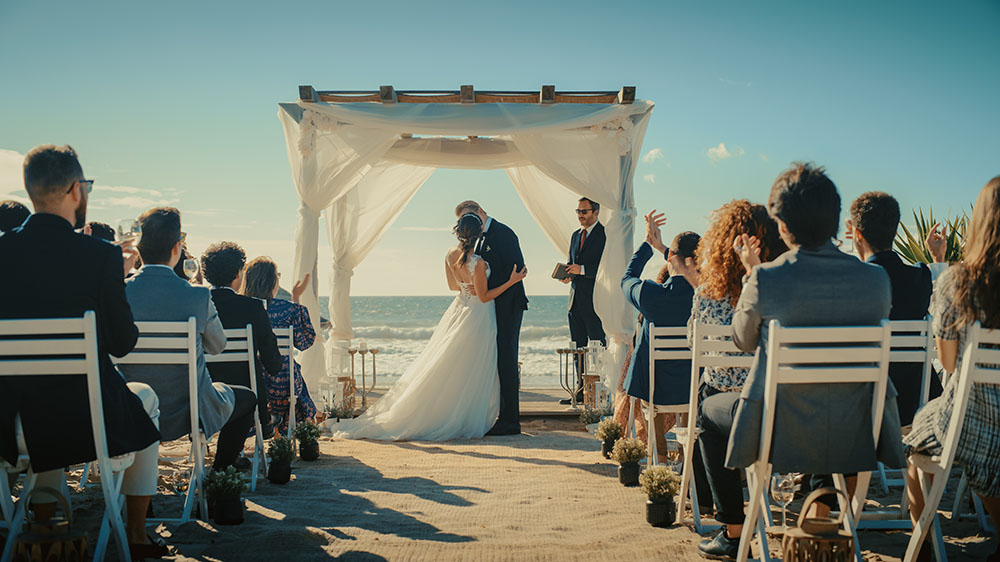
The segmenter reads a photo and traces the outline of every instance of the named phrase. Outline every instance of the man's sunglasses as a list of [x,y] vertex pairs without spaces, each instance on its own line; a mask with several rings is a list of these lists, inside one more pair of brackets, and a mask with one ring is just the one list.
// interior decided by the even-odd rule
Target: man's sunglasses
[[67,194],[71,192],[75,184],[77,183],[81,184],[81,191],[85,189],[88,194],[92,191],[94,180],[81,179],[75,181],[70,187],[67,191]]
[[584,215],[588,213],[593,211],[593,209],[577,209],[575,210],[578,215]]

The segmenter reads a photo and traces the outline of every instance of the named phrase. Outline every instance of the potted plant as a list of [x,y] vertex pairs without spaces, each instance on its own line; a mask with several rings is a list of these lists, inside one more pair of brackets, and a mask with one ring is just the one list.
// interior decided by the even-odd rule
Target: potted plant
[[634,486],[638,485],[639,470],[639,461],[645,457],[646,451],[645,445],[637,439],[623,438],[615,442],[612,453],[612,459],[619,464],[618,472],[619,476],[619,481],[626,486]]
[[601,419],[601,410],[586,406],[584,411],[580,414],[579,418],[580,422],[584,424],[587,427],[588,431],[592,431],[591,427],[597,424]]
[[674,496],[678,493],[681,480],[680,476],[670,468],[663,466],[654,466],[643,471],[639,478],[639,484],[647,496],[646,509],[646,518],[648,523],[655,527],[668,527],[674,523],[676,516],[676,510],[674,500]]
[[220,525],[235,525],[243,523],[244,519],[243,506],[241,495],[246,486],[243,474],[234,467],[230,466],[222,470],[212,470],[206,475],[204,486],[207,499],[212,507],[214,521]]
[[622,429],[620,424],[612,418],[607,418],[600,421],[597,427],[596,434],[597,439],[602,440],[601,454],[606,458],[610,458],[611,452],[615,443],[622,436]]
[[268,454],[270,458],[270,463],[268,467],[267,477],[269,481],[275,484],[285,484],[290,480],[291,472],[290,462],[295,459],[295,454],[293,442],[289,438],[279,436],[271,440],[268,449]]
[[299,442],[299,455],[302,460],[307,461],[317,460],[319,454],[319,450],[318,439],[320,435],[320,429],[315,423],[309,422],[305,422],[297,425],[294,430],[294,436]]

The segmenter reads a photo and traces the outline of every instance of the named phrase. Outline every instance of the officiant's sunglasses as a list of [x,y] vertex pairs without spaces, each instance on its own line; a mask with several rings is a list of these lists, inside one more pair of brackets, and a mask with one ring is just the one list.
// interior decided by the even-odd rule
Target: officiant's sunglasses
[[583,215],[589,212],[591,212],[594,210],[592,209],[577,209],[575,210],[578,215]]

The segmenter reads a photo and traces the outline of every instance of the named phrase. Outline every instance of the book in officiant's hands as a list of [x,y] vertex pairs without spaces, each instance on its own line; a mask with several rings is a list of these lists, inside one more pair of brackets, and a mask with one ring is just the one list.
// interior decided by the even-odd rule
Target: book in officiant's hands
[[568,264],[557,263],[555,268],[552,274],[552,278],[559,280],[568,279],[573,276],[568,272]]

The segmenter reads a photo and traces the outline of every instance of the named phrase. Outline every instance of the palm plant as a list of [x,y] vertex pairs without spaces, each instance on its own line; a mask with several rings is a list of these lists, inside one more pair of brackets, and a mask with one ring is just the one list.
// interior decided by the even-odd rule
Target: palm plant
[[934,259],[926,245],[927,237],[934,225],[941,222],[947,230],[947,243],[945,257],[946,262],[953,263],[962,261],[964,254],[964,240],[968,219],[967,213],[963,212],[961,216],[940,221],[935,219],[931,207],[929,217],[925,219],[922,209],[913,210],[914,224],[913,232],[905,224],[900,223],[901,231],[896,233],[895,246],[898,253],[906,260],[912,264],[919,263],[932,263]]

